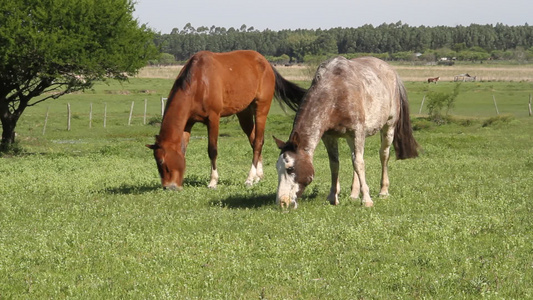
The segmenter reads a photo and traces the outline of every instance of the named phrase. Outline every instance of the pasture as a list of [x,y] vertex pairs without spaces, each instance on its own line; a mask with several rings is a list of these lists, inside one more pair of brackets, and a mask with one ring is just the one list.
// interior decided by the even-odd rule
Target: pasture
[[[178,192],[162,191],[153,155],[144,145],[152,142],[159,130],[160,98],[166,96],[172,84],[172,79],[135,78],[124,84],[98,84],[93,90],[43,103],[26,111],[17,127],[21,153],[0,157],[0,299],[72,298],[197,299],[384,299],[453,298],[524,299],[533,297],[533,203],[533,117],[528,117],[527,104],[533,85],[527,81],[464,82],[452,112],[454,122],[438,126],[425,119],[425,110],[418,114],[423,95],[432,89],[449,91],[456,85],[448,80],[430,86],[421,80],[406,81],[416,138],[424,150],[418,159],[389,162],[390,198],[378,199],[380,166],[378,154],[379,137],[367,139],[365,156],[367,179],[376,206],[368,210],[349,198],[352,170],[347,145],[340,142],[341,170],[340,206],[330,206],[325,199],[330,185],[329,167],[325,147],[320,144],[315,153],[315,179],[305,192],[297,210],[281,210],[274,204],[277,182],[275,163],[279,152],[270,136],[286,139],[292,127],[293,114],[284,114],[275,102],[267,123],[265,145],[263,149],[265,178],[257,185],[247,189],[244,184],[251,161],[251,149],[235,117],[221,122],[218,164],[220,179],[217,190],[207,189],[209,169],[205,126],[194,126],[188,151],[184,191]],[[73,114],[71,130],[66,130],[66,103],[71,103]],[[155,125],[143,125],[142,110],[147,98],[149,119]],[[131,126],[126,125],[132,100],[136,105]],[[93,103],[93,125],[89,128],[89,103]],[[102,120],[104,103],[108,104],[106,129]],[[45,113],[49,109],[46,133],[42,134]],[[492,95],[497,101],[501,116],[496,116]]]

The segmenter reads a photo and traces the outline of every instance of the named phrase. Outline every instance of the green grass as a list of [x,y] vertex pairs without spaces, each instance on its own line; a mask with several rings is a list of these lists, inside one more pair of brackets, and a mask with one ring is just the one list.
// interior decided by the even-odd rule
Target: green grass
[[[528,104],[530,95],[533,94],[533,83],[529,82],[465,82],[460,84],[459,94],[455,102],[455,106],[450,113],[457,116],[468,117],[484,117],[495,116],[497,113],[494,103],[495,98],[499,114],[511,114],[519,118],[528,117]],[[419,114],[422,100],[428,91],[438,91],[447,93],[451,93],[454,87],[458,83],[452,82],[440,82],[437,84],[429,84],[421,82],[407,82],[406,85],[409,95],[411,111],[414,114]],[[427,114],[426,101],[420,113]]]
[[[316,175],[296,210],[282,211],[275,204],[277,177],[274,164],[279,152],[270,137],[287,138],[293,120],[274,105],[269,120],[264,151],[265,179],[251,189],[244,186],[251,160],[251,150],[235,119],[223,123],[219,143],[219,170],[221,179],[217,190],[207,189],[209,166],[205,128],[201,124],[195,127],[187,155],[185,187],[182,192],[162,191],[152,154],[143,144],[151,143],[159,127],[142,124],[142,108],[131,126],[127,126],[130,104],[134,99],[139,108],[145,97],[149,98],[151,118],[160,113],[158,98],[165,95],[172,82],[161,80],[135,80],[128,86],[97,86],[92,93],[73,95],[29,109],[17,127],[23,155],[0,157],[0,299],[70,298],[87,299],[133,298],[182,299],[394,299],[398,298],[525,299],[533,297],[532,183],[533,173],[533,119],[521,114],[523,98],[531,88],[530,83],[465,83],[453,113],[459,120],[440,127],[420,118],[414,119],[416,138],[425,150],[418,159],[390,162],[391,196],[387,199],[378,199],[379,178],[378,137],[368,138],[365,155],[367,178],[375,203],[375,208],[366,209],[348,197],[352,171],[347,146],[341,142],[341,205],[333,207],[324,200],[329,190],[329,167],[324,147],[320,145],[315,154]],[[108,102],[108,127],[104,129],[96,118],[92,129],[88,129],[88,104],[91,100],[95,106]],[[408,83],[412,112],[417,111],[425,88],[420,83]],[[79,112],[70,132],[66,131],[66,102],[82,111],[87,106],[87,114]],[[494,89],[501,91],[500,111],[508,115],[495,117],[491,93]],[[42,126],[48,105],[50,113],[46,134],[42,136]],[[146,95],[140,92],[118,93],[118,89],[156,91]],[[485,97],[489,95],[487,108],[480,106]],[[435,88],[447,88],[440,83]]]

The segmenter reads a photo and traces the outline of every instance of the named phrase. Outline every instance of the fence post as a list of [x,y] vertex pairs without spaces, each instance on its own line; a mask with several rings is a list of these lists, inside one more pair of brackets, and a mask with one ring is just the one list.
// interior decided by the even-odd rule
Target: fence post
[[43,128],[42,135],[45,135],[45,132],[47,124],[49,113],[49,109],[50,107],[48,106],[46,113],[44,124]]
[[104,103],[104,114],[103,127],[106,128],[107,111],[107,103]]
[[145,97],[144,102],[144,112],[143,125],[146,125],[147,111],[147,100]]
[[92,128],[92,124],[93,110],[93,105],[94,104],[90,103],[90,107],[89,120],[89,128]]
[[531,111],[531,92],[529,95],[529,116],[531,117],[533,114]]
[[165,104],[165,100],[167,100],[167,98],[161,98],[161,116],[164,116]]
[[132,101],[130,112],[129,116],[128,125],[132,125],[131,124],[132,115],[134,106],[134,101]]
[[495,98],[494,94],[493,96],[493,100],[497,114],[498,116],[499,114],[499,112]]
[[423,105],[426,97],[426,95],[423,96],[425,97],[423,97],[419,111],[419,114],[421,114]]
[[70,103],[67,103],[68,116],[67,125],[67,131],[70,131],[71,129],[71,108]]

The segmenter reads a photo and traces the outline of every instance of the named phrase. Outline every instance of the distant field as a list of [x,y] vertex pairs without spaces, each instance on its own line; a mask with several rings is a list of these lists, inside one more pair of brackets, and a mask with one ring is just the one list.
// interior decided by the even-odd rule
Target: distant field
[[[477,77],[477,81],[533,81],[533,64],[523,65],[512,65],[490,64],[465,64],[450,66],[421,66],[398,64],[394,64],[395,69],[397,70],[404,81],[426,81],[428,77],[440,77],[440,81],[453,81],[455,75],[467,73]],[[138,75],[139,78],[164,78],[168,79],[175,78],[178,74],[182,66],[162,66],[158,67],[148,67],[141,69]],[[276,68],[286,79],[293,80],[305,81],[311,79],[314,72],[314,68],[305,66],[276,66]]]

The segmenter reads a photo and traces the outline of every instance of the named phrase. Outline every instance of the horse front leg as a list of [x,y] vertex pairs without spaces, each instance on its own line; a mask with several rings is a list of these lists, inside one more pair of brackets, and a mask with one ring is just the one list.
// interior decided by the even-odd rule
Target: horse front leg
[[373,207],[373,202],[370,196],[369,188],[366,181],[364,155],[365,134],[362,129],[360,134],[356,134],[353,138],[347,138],[347,141],[352,153],[352,161],[353,167],[356,173],[354,176],[357,175],[360,184],[362,196],[361,203],[363,205],[366,207]]
[[338,197],[340,192],[339,173],[339,161],[338,142],[338,138],[325,135],[322,138],[322,139],[326,147],[329,159],[329,163],[331,172],[331,183],[330,192],[327,197],[327,200],[333,205],[338,205],[339,203]]
[[211,163],[211,174],[210,181],[207,187],[213,189],[217,187],[219,177],[217,169],[216,161],[218,153],[217,148],[218,137],[219,131],[219,126],[220,116],[217,114],[211,114],[208,121],[208,153]]
[[185,156],[186,152],[189,142],[192,128],[194,124],[195,123],[190,122],[186,124],[186,126],[182,135],[181,150],[184,156]]
[[353,172],[353,178],[351,188],[350,198],[355,200],[358,199],[359,199],[361,188],[360,179],[359,181],[359,176],[354,167]]

